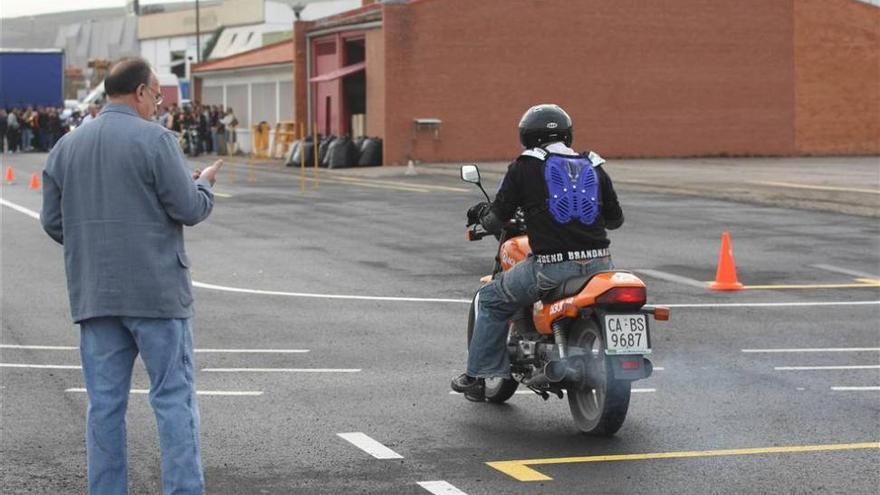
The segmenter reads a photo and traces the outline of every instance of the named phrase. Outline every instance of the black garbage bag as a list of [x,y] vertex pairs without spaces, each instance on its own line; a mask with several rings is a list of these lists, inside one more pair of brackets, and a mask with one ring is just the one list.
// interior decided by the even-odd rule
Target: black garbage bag
[[314,144],[311,137],[306,137],[304,141],[302,141],[295,152],[292,156],[293,162],[292,166],[301,166],[304,153],[305,157],[305,167],[314,167]]
[[327,168],[329,164],[328,158],[329,154],[328,151],[332,143],[336,138],[336,136],[331,135],[321,139],[318,150],[318,155],[320,167]]
[[292,143],[287,155],[285,162],[286,166],[291,167],[300,165],[298,161],[295,161],[301,142],[300,140],[297,140]]
[[366,138],[361,147],[360,157],[358,162],[358,166],[378,166],[382,165],[382,140],[379,138]]
[[350,137],[346,136],[342,136],[333,141],[328,150],[328,168],[332,169],[337,168],[341,168],[357,166],[359,154],[359,150],[355,146]]

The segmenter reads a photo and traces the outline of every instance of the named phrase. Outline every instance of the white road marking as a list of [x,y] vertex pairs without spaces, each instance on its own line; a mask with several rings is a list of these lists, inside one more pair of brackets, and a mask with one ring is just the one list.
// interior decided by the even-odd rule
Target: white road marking
[[382,296],[371,296],[328,294],[291,292],[258,290],[230,287],[204,283],[193,281],[193,286],[199,288],[229,292],[250,294],[310,298],[337,299],[378,301],[411,302],[427,302],[450,303],[471,303],[470,299],[427,298],[398,297]]
[[672,308],[704,308],[749,307],[811,307],[834,306],[851,306],[874,305],[880,305],[880,300],[874,301],[832,301],[810,302],[787,302],[765,303],[710,303],[678,304],[657,304]]
[[880,347],[853,347],[849,348],[787,348],[765,349],[741,349],[741,352],[746,353],[789,353],[812,352],[880,352]]
[[800,371],[823,370],[853,370],[876,369],[880,369],[880,365],[833,365],[831,366],[786,366],[774,367],[774,370],[779,371]]
[[876,279],[880,279],[880,276],[874,274],[870,274],[865,272],[857,271],[825,264],[815,264],[809,266],[827,271],[849,275],[857,278]]
[[861,387],[855,386],[833,386],[830,390],[837,391],[880,391],[880,386],[865,386]]
[[[630,390],[633,393],[655,393],[657,389],[653,388],[634,388]],[[516,395],[533,395],[537,396],[538,394],[530,390],[518,390],[513,393]],[[460,395],[460,393],[454,391],[450,391],[448,395]],[[562,393],[565,394],[565,391]]]
[[418,482],[417,484],[429,492],[435,495],[467,495],[466,493],[460,490],[446,481],[439,480],[437,481],[432,481]]
[[47,369],[75,369],[77,370],[82,369],[81,366],[69,365],[55,365],[33,364],[4,363],[0,363],[0,367],[7,368],[24,368]]
[[200,371],[207,372],[223,372],[227,373],[240,372],[248,372],[269,373],[273,372],[288,373],[352,373],[361,372],[361,369],[338,369],[316,368],[204,368]]
[[337,435],[367,453],[378,459],[402,459],[402,456],[363,433],[361,432],[353,432],[351,433],[338,433]]
[[24,207],[11,202],[4,199],[0,198],[0,204],[38,220],[39,220],[39,213]]
[[693,279],[665,272],[651,269],[636,269],[635,272],[642,273],[654,278],[699,288],[703,289],[707,288],[707,283]]
[[[267,295],[312,298],[362,300],[402,302],[430,302],[471,304],[471,299],[431,298],[419,298],[343,295],[256,290],[230,287],[204,283],[193,281],[193,286],[205,289],[260,295]],[[809,307],[832,306],[865,305],[880,305],[880,301],[824,301],[820,302],[762,303],[729,303],[661,304],[671,308],[712,308],[735,307]],[[38,213],[0,198],[0,204],[21,212],[34,218],[39,219]]]
[[311,351],[307,349],[212,349],[194,349],[194,353],[279,353],[283,354],[292,353],[307,353]]
[[76,346],[59,346],[37,345],[20,345],[4,344],[0,344],[0,348],[15,349],[42,350],[77,350],[80,348]]
[[[215,396],[260,396],[264,393],[261,391],[219,391],[197,390],[196,395]],[[140,395],[149,394],[149,390],[145,389],[131,389],[130,394],[136,394]],[[86,393],[86,388],[71,388],[65,390],[65,392],[72,393]]]
[[[196,353],[279,353],[283,354],[292,353],[307,353],[311,350],[305,349],[215,349],[211,348],[203,349],[198,348],[193,350]],[[0,344],[0,348],[12,349],[35,350],[79,350],[78,346],[59,346],[37,345],[24,345]]]

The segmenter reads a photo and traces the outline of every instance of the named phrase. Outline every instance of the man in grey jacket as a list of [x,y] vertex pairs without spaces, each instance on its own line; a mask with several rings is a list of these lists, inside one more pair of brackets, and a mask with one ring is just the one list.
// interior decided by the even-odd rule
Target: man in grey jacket
[[89,402],[86,430],[89,493],[97,494],[125,494],[127,489],[126,411],[134,359],[140,353],[151,381],[149,399],[157,419],[162,457],[162,475],[165,494],[204,494],[199,438],[200,418],[195,394],[191,324],[193,301],[189,259],[184,248],[183,225],[192,226],[208,218],[213,206],[212,186],[222,161],[189,175],[174,133],[151,121],[161,100],[160,85],[148,63],[141,59],[125,59],[114,66],[104,84],[110,101],[93,122],[65,135],[52,150],[43,174],[44,186],[41,220],[45,232],[63,246],[72,318],[81,328],[81,358]]

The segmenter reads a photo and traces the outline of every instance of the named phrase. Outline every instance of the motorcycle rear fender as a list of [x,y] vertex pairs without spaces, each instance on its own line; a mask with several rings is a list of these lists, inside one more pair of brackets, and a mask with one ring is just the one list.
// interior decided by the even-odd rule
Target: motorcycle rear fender
[[535,325],[539,333],[547,335],[552,334],[551,323],[560,318],[570,316],[573,307],[578,310],[594,305],[597,298],[611,289],[621,287],[646,287],[643,281],[631,273],[622,271],[609,271],[599,273],[592,277],[585,287],[576,295],[546,304],[539,301],[533,307],[533,317]]

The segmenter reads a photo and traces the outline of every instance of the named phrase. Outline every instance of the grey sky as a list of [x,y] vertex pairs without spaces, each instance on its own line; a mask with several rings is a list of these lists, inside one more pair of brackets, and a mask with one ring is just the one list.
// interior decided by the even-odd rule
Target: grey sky
[[[0,0],[0,17],[16,17],[68,11],[113,7],[121,7],[126,4],[126,0],[12,0]],[[173,3],[181,1],[189,1],[194,4],[193,0],[141,0],[141,5],[148,5],[158,3]]]

